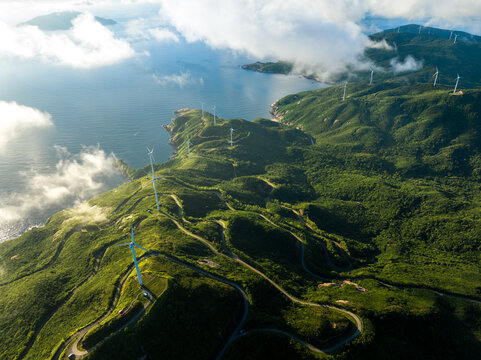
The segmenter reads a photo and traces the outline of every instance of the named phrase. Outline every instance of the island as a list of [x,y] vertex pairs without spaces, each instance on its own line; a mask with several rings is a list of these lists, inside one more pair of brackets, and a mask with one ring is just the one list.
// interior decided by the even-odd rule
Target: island
[[[57,12],[45,15],[39,16],[25,22],[18,24],[18,26],[27,26],[25,25],[37,26],[40,30],[47,31],[60,31],[69,30],[72,26],[72,20],[81,14],[80,12],[67,11],[65,12]],[[111,26],[117,24],[117,22],[113,20],[99,17],[95,16],[95,20],[105,26]]]

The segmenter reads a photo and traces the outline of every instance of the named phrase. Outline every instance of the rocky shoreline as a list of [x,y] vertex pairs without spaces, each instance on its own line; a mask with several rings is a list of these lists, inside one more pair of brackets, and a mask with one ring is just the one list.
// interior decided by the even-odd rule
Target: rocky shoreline
[[[160,125],[169,133],[170,137],[169,144],[172,148],[173,149],[173,153],[170,157],[171,160],[175,158],[178,152],[178,148],[175,144],[175,134],[172,129],[172,124],[163,124],[165,125]],[[173,118],[171,118],[171,122],[173,122],[176,117],[183,115],[191,109],[187,108],[183,108],[174,111],[174,115],[177,116]]]

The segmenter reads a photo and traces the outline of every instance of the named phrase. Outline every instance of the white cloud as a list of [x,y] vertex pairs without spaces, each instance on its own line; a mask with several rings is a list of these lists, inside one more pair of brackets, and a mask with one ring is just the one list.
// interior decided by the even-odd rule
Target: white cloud
[[89,68],[114,64],[134,56],[135,52],[125,40],[117,39],[111,31],[96,21],[92,14],[86,13],[80,15],[72,21],[73,25],[72,29],[64,33],[56,33],[48,34],[42,31],[38,27],[30,26],[13,27],[0,22],[0,55],[17,57],[25,59],[40,59],[46,62],[78,68]]
[[372,41],[371,39],[367,39],[365,46],[367,48],[380,49],[390,51],[395,51],[395,48],[388,44],[386,40],[384,39],[378,42]]
[[390,64],[393,72],[396,73],[412,72],[415,71],[422,69],[423,65],[423,61],[417,61],[413,56],[409,55],[403,60],[405,61],[400,61],[398,60],[400,59],[396,58],[391,59]]
[[6,198],[0,200],[0,229],[8,229],[0,233],[0,242],[14,236],[18,236],[18,232],[26,229],[21,227],[31,225],[25,220],[39,212],[45,213],[49,210],[56,211],[60,209],[74,205],[78,205],[98,193],[107,190],[107,183],[120,176],[114,165],[115,159],[114,154],[107,154],[98,147],[84,147],[79,154],[71,155],[66,148],[56,146],[57,154],[59,159],[54,170],[49,173],[42,173],[32,170],[20,174],[23,179],[28,179],[22,192],[13,194]]
[[0,154],[8,142],[22,135],[23,132],[29,129],[38,128],[43,128],[53,126],[50,114],[37,109],[17,104],[16,102],[10,102],[0,101]]
[[163,24],[163,20],[157,17],[151,18],[139,18],[129,21],[126,26],[125,32],[129,41],[146,41],[154,39],[159,42],[167,42],[169,41],[178,43],[180,40],[176,34],[170,30],[164,27],[158,27]]
[[160,42],[168,41],[179,42],[179,39],[177,35],[171,31],[167,29],[163,28],[154,28],[148,30],[149,34],[156,40]]
[[314,71],[321,79],[328,79],[330,75],[352,69],[361,69],[367,66],[362,56],[366,47],[391,49],[386,42],[374,43],[368,40],[360,24],[362,19],[369,15],[392,18],[422,19],[423,22],[432,22],[441,25],[451,24],[466,25],[468,19],[481,19],[481,0],[438,1],[426,0],[277,0],[199,0],[195,1],[185,0],[158,0],[161,5],[160,15],[190,42],[202,41],[214,48],[226,48],[246,53],[257,59],[273,59],[294,62],[297,68],[307,72]]
[[349,18],[359,19],[361,14],[356,12],[354,7],[345,6],[347,1],[330,2],[326,7],[327,1],[291,0],[280,1],[264,0],[239,2],[235,0],[199,0],[194,2],[186,0],[169,1],[164,0],[160,14],[167,20],[189,41],[203,41],[214,48],[227,48],[247,53],[254,57],[261,59],[272,58],[294,62],[298,68],[316,72],[321,77],[327,77],[329,73],[345,71],[348,67],[359,63],[367,37],[362,32],[362,28]]
[[83,223],[81,224],[92,223],[99,223],[103,222],[107,220],[106,214],[106,210],[96,206],[97,205],[91,206],[86,202],[85,202],[74,208],[69,209],[66,211],[69,217],[66,221],[68,222]]
[[154,79],[159,85],[164,86],[171,84],[177,85],[181,88],[187,85],[196,84],[204,85],[204,81],[202,77],[198,78],[200,79],[193,78],[190,72],[182,72],[179,74],[174,74],[170,75],[160,76],[153,74]]

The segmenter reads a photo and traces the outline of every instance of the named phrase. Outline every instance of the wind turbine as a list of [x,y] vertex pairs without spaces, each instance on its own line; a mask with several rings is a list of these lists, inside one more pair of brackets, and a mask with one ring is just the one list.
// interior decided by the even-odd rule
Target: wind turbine
[[397,28],[397,33],[400,33],[400,27]]
[[216,126],[216,115],[215,113],[216,107],[214,104],[213,109],[213,116],[214,126]]
[[374,70],[371,68],[370,82],[369,85],[372,85],[373,80],[373,76]]
[[449,39],[451,39],[453,34],[453,30],[452,32],[451,30]]
[[455,44],[458,36],[460,35],[456,34],[455,35],[453,44]]
[[187,140],[188,150],[188,158],[191,159],[190,149],[190,145],[191,145],[193,144],[189,141],[191,140]]
[[458,73],[457,75],[455,87],[453,93],[453,94],[456,93],[457,88],[459,81],[459,79],[461,78]]
[[204,117],[204,104],[206,103],[201,102],[202,112],[202,120]]
[[154,161],[153,152],[153,148],[151,149],[147,149],[150,160],[152,172],[152,181],[155,194],[157,209],[160,214],[160,208],[158,200],[158,196],[156,188],[155,180],[157,180],[163,177],[164,176],[156,177],[155,176],[155,172],[153,163]]
[[148,250],[135,243],[134,239],[134,235],[133,224],[131,227],[131,241],[132,242],[115,245],[116,247],[129,245],[129,247],[131,250],[137,274],[140,287],[143,287],[143,285],[139,268],[134,248],[135,246],[145,251],[149,252]]
[[234,146],[233,145],[233,132],[234,130],[231,126],[230,131],[230,147]]
[[422,33],[421,32],[422,26],[419,26],[419,29],[418,34]]
[[436,79],[434,79],[433,87],[437,86],[436,85],[439,73],[438,69],[436,66],[436,71],[434,75],[432,76]]
[[345,81],[344,88],[343,96],[342,100],[344,101],[346,96],[346,91],[347,83],[349,82]]

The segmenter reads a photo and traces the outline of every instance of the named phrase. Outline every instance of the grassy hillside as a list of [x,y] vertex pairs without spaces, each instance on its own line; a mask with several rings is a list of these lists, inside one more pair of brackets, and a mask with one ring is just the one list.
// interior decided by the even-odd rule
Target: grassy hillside
[[[379,66],[389,70],[391,59],[396,58],[403,63],[408,55],[414,57],[417,61],[422,62],[422,68],[413,72],[395,73],[389,72],[385,74],[381,71],[375,72],[377,81],[394,77],[402,81],[410,80],[416,82],[433,83],[433,76],[437,67],[439,71],[438,83],[454,88],[455,79],[458,72],[462,78],[459,85],[470,88],[481,85],[481,70],[478,64],[481,57],[481,43],[480,38],[466,33],[453,31],[459,36],[454,44],[454,35],[449,39],[450,31],[432,28],[423,28],[420,34],[416,31],[419,27],[415,25],[401,26],[399,34],[396,29],[375,34],[370,36],[372,40],[377,41],[385,40],[394,50],[376,49],[367,49],[366,56]],[[359,74],[358,79],[369,80],[370,72]]]
[[[472,300],[481,299],[481,253],[477,121],[480,117],[479,89],[467,90],[463,96],[449,94],[447,89],[424,86],[402,87],[389,83],[372,87],[362,84],[349,87],[348,100],[341,102],[339,88],[296,94],[280,100],[276,109],[282,123],[264,120],[219,119],[215,127],[211,113],[202,118],[199,110],[187,110],[174,119],[169,129],[178,152],[172,161],[155,165],[161,213],[157,213],[152,183],[142,169],[130,174],[134,179],[80,206],[57,214],[42,228],[32,230],[18,238],[0,245],[0,355],[1,359],[55,358],[70,351],[78,335],[80,348],[92,349],[89,358],[211,358],[225,350],[223,358],[332,359],[397,359],[411,358],[437,359],[441,353],[451,358],[471,358],[481,350],[481,304]],[[139,251],[141,273],[153,298],[146,301],[135,284],[136,276],[129,249],[111,246],[128,241],[130,226],[134,225],[136,241],[151,252]],[[119,309],[144,309],[139,318],[123,330]],[[78,331],[91,324],[86,339]],[[187,155],[187,139],[192,142],[190,160]],[[232,147],[230,143],[230,127],[234,129]],[[322,354],[311,349],[328,350],[340,346]],[[350,339],[359,328],[361,335]],[[105,334],[115,334],[104,342]]]
[[242,67],[243,69],[256,71],[266,73],[288,74],[292,71],[293,65],[287,62],[277,61],[279,62],[268,62],[264,63],[260,62],[244,65]]

